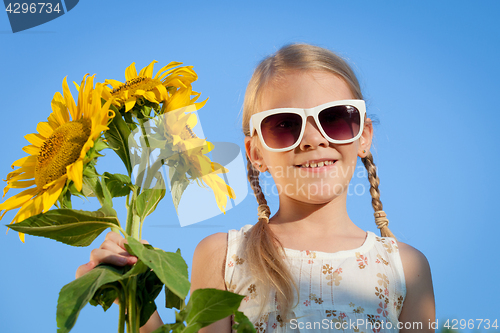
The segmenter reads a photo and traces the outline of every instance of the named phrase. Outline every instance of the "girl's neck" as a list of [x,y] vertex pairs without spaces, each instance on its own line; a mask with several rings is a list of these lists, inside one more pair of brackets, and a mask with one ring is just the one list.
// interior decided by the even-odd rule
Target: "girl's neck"
[[311,230],[318,230],[325,234],[343,234],[362,231],[349,218],[346,207],[346,193],[327,203],[323,204],[312,204],[294,200],[288,197],[280,198],[280,207],[276,214],[271,218],[270,223],[275,225],[284,231],[298,233],[310,233]]

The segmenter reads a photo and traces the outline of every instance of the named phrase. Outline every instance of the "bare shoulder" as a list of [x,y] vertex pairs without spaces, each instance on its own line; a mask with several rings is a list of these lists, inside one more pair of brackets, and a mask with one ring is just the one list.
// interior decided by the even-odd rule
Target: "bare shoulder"
[[[197,246],[194,252],[191,281],[191,295],[194,290],[202,288],[214,288],[224,290],[226,289],[224,278],[224,271],[227,248],[228,240],[228,233],[216,233],[204,238]],[[227,333],[231,332],[231,317],[229,316],[210,325],[201,329],[199,333]]]
[[197,246],[195,250],[195,256],[197,251],[200,254],[204,254],[208,251],[209,252],[225,252],[227,248],[227,243],[228,233],[219,232],[208,236],[201,240]]
[[225,289],[224,276],[224,270],[227,247],[227,240],[228,234],[223,232],[210,235],[204,238],[196,247],[193,258],[192,277],[191,291],[201,288],[210,288]]
[[405,243],[398,241],[398,246],[401,259],[403,266],[404,271],[407,282],[410,282],[414,279],[428,274],[430,277],[430,267],[428,261],[426,257],[422,252],[415,248]]
[[[423,253],[411,246],[402,242],[398,242],[398,246],[404,272],[406,285],[406,296],[400,316],[399,320],[402,322],[415,322],[426,323],[435,321],[435,303],[430,266],[427,259]],[[425,326],[418,332],[433,332],[433,330]],[[413,330],[402,329],[401,332],[409,332]]]

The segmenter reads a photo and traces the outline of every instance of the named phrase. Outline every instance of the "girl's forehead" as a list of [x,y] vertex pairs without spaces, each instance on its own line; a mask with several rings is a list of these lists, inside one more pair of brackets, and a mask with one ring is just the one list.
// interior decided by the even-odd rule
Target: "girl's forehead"
[[345,80],[335,74],[324,71],[290,71],[268,81],[268,83],[263,87],[259,103],[258,112],[278,108],[284,108],[288,107],[295,108],[311,108],[319,105],[337,100],[350,99],[354,98],[352,92]]

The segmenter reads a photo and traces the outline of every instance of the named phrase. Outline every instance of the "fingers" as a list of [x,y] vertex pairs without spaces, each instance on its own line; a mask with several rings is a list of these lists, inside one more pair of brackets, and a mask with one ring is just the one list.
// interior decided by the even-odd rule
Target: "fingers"
[[[119,266],[132,265],[136,263],[138,259],[127,252],[125,245],[126,241],[120,234],[113,232],[109,232],[106,236],[104,242],[97,248],[91,251],[90,260],[87,264],[81,265],[76,272],[76,279],[88,272],[101,263],[109,264]],[[150,244],[145,240],[141,240],[141,244]]]
[[91,270],[96,266],[94,262],[92,261],[91,261],[86,264],[79,266],[76,272],[75,277],[77,279],[81,276],[85,274]]

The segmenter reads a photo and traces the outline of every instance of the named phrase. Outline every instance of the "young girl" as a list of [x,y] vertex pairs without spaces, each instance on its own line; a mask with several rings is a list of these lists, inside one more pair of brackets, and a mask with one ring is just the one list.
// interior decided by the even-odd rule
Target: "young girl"
[[[358,82],[352,70],[340,57],[325,49],[305,44],[288,45],[261,62],[253,74],[246,92],[243,111],[243,127],[247,157],[248,179],[258,201],[258,223],[240,229],[208,236],[198,244],[194,254],[192,272],[192,291],[202,287],[224,289],[246,296],[239,307],[253,323],[258,332],[325,332],[337,330],[359,332],[433,331],[428,325],[435,320],[435,306],[429,265],[424,255],[410,246],[396,241],[388,227],[388,219],[382,209],[378,187],[379,182],[370,149],[373,133],[371,121],[366,115],[365,105]],[[355,169],[358,155],[362,160],[368,172],[376,224],[382,237],[362,230],[351,221],[346,210],[347,190]],[[118,234],[110,233],[100,249],[93,250],[90,263],[79,267],[77,277],[101,262],[121,265],[134,263],[136,259],[124,251],[123,240]],[[258,181],[260,172],[270,172],[279,194],[279,210],[272,216]],[[205,333],[231,332],[232,318],[228,317],[201,330]],[[162,323],[156,313],[140,332],[150,332]]]

